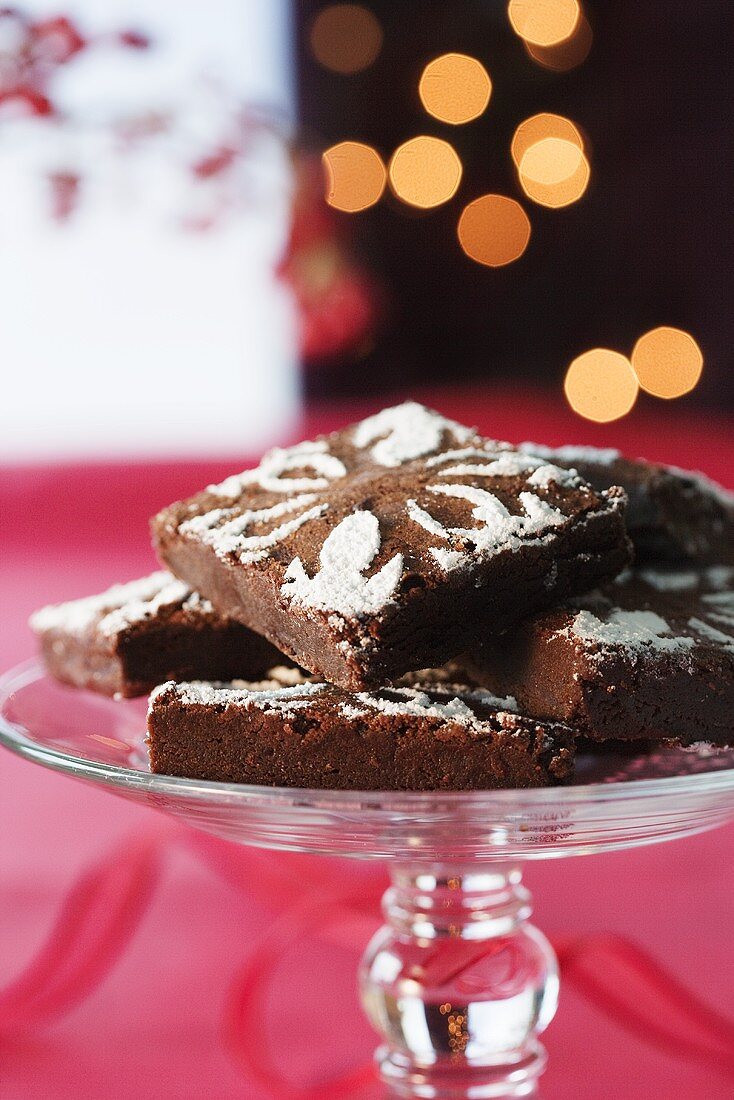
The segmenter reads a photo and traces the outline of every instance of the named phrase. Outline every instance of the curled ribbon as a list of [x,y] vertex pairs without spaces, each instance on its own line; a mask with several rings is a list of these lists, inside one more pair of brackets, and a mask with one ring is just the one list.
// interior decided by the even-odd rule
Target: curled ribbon
[[[358,885],[340,886],[341,871],[310,857],[243,851],[203,834],[180,830],[161,829],[124,841],[117,849],[83,872],[68,893],[45,943],[20,976],[0,993],[0,1035],[40,1027],[63,1015],[97,988],[124,951],[144,917],[162,872],[165,852],[172,842],[184,842],[231,884],[270,905],[276,899],[281,912],[240,968],[225,1003],[222,1034],[228,1051],[253,1081],[281,1100],[340,1100],[356,1096],[373,1078],[371,1065],[361,1065],[337,1078],[304,1088],[288,1082],[271,1060],[265,1044],[250,1041],[258,1031],[256,1013],[278,962],[300,937],[318,935],[333,943],[360,948],[375,928],[378,899],[384,885],[383,873],[369,873]],[[711,1009],[641,948],[622,937],[607,932],[554,942],[563,977],[613,1020],[658,1048],[699,1062],[728,1078],[734,1078],[734,1022]],[[466,970],[477,963],[477,952],[467,955]]]

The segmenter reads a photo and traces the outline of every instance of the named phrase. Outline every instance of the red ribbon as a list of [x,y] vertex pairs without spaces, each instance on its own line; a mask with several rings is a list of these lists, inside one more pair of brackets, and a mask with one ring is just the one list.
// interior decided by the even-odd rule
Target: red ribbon
[[[259,895],[264,903],[278,902],[281,912],[244,962],[225,1002],[222,1034],[229,1052],[251,1079],[282,1100],[337,1100],[355,1096],[374,1078],[371,1065],[361,1065],[338,1078],[302,1088],[286,1081],[263,1043],[250,1041],[258,1031],[256,1014],[278,962],[301,937],[318,934],[332,942],[360,949],[377,924],[377,902],[384,885],[383,873],[371,873],[356,886],[340,886],[341,868],[303,856],[244,851],[201,834],[163,829],[127,840],[81,875],[67,895],[45,944],[20,976],[0,993],[0,1034],[39,1027],[63,1015],[92,992],[108,974],[133,937],[146,912],[161,875],[165,850],[174,839],[191,846],[233,886]],[[668,1053],[698,1061],[730,1078],[734,1076],[734,1023],[710,1008],[637,945],[610,932],[555,942],[563,978],[618,1024]],[[477,963],[476,952],[467,958],[467,968]]]

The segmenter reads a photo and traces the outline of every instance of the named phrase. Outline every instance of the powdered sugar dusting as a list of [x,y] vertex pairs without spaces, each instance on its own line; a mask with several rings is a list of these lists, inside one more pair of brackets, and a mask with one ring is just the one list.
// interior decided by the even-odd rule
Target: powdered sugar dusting
[[577,445],[564,445],[557,448],[526,441],[520,444],[519,448],[522,452],[548,459],[571,463],[575,462],[602,465],[611,465],[622,457],[621,453],[618,449],[608,448],[602,449],[591,446]]
[[423,691],[410,688],[392,688],[391,698],[383,698],[376,694],[364,692],[356,694],[356,699],[366,706],[387,715],[413,716],[425,718],[436,718],[471,726],[479,721],[473,710],[462,700],[455,697],[444,703],[438,703]]
[[446,462],[474,458],[490,460],[496,457],[498,453],[502,453],[503,446],[509,448],[509,444],[496,444],[492,441],[488,441],[485,448],[471,447],[449,450],[431,456],[426,459],[426,467],[433,467],[442,465]]
[[320,554],[320,568],[314,577],[309,577],[300,559],[296,558],[289,564],[280,593],[295,603],[349,616],[378,613],[391,601],[403,573],[403,555],[397,554],[370,578],[363,575],[379,552],[381,544],[379,522],[372,512],[365,510],[351,513],[332,530],[323,545]]
[[[523,538],[533,537],[547,533],[551,528],[566,523],[566,517],[557,509],[533,494],[524,492],[519,495],[520,502],[525,510],[525,514],[512,515],[498,497],[486,490],[468,485],[457,484],[428,486],[428,491],[440,495],[467,500],[473,506],[472,515],[482,526],[474,528],[452,527],[441,527],[441,538],[470,540],[480,553],[518,545]],[[428,516],[432,524],[439,524],[433,517]],[[427,528],[427,521],[424,517],[421,525]]]
[[559,526],[566,522],[567,517],[559,510],[546,501],[534,494],[527,492],[520,492],[519,499],[525,510],[527,517],[522,529],[524,534],[529,535],[543,533],[549,528]]
[[314,697],[326,690],[327,684],[308,681],[294,685],[283,686],[276,680],[259,682],[257,686],[241,680],[224,683],[197,681],[177,683],[170,681],[154,689],[150,696],[151,706],[157,698],[166,693],[173,692],[179,702],[185,705],[197,705],[235,707],[279,712],[286,714],[310,705]]
[[475,434],[472,430],[445,418],[415,402],[407,402],[401,405],[386,409],[358,424],[351,435],[355,447],[364,448],[379,439],[370,452],[375,462],[384,467],[397,467],[406,462],[435,451],[440,446],[444,433],[450,434],[456,442],[461,443],[471,438]]
[[[201,541],[213,547],[218,556],[223,557],[232,553],[237,553],[241,562],[254,562],[267,556],[267,552],[306,523],[322,515],[329,505],[322,503],[310,508],[305,507],[317,499],[314,494],[302,494],[267,508],[239,512],[235,517],[217,525],[220,519],[231,514],[231,510],[219,509],[185,521],[180,526],[181,533],[196,533]],[[278,519],[302,508],[306,509],[290,520],[276,526],[264,535],[247,535],[246,531],[254,524]]]
[[699,584],[700,576],[697,572],[690,570],[659,570],[646,568],[638,571],[638,576],[650,587],[662,592],[694,590]]
[[734,635],[727,633],[697,617],[693,617],[688,622],[689,628],[707,640],[721,645],[726,649],[734,652]]
[[544,463],[536,468],[527,479],[529,485],[539,488],[547,488],[554,484],[567,487],[579,487],[581,480],[575,469],[563,469],[552,464]]
[[[467,701],[494,708],[495,703],[504,703],[482,692],[462,691],[458,694],[452,694],[451,687],[445,686],[446,701],[437,700],[419,687],[407,687],[387,689],[381,693],[369,692],[356,693],[351,702],[342,704],[341,709],[345,717],[363,717],[371,710],[390,716],[406,716],[424,719],[433,718],[445,722],[457,723],[478,730],[487,727],[488,723],[471,708]],[[511,713],[497,709],[499,714]]]
[[715,590],[722,590],[730,587],[734,581],[734,567],[725,565],[708,566],[704,571],[705,580],[708,587]]
[[438,476],[445,477],[451,475],[489,477],[515,477],[527,474],[527,485],[536,488],[547,488],[552,484],[568,487],[579,486],[581,480],[575,470],[566,470],[529,456],[510,451],[491,454],[473,450],[473,455],[486,459],[481,463],[462,462],[441,470]]
[[[274,448],[265,455],[257,468],[229,477],[222,483],[208,486],[207,490],[210,494],[231,498],[239,497],[247,486],[257,485],[263,490],[276,493],[285,492],[290,493],[305,490],[322,490],[328,487],[331,481],[346,476],[347,470],[341,460],[328,452],[328,444],[324,439],[312,442],[308,441],[289,448]],[[281,476],[289,471],[311,469],[320,476],[295,478]]]
[[438,547],[431,547],[428,552],[433,558],[443,571],[448,573],[468,564],[469,560],[468,556],[460,551],[446,549]]
[[448,533],[442,524],[433,517],[424,509],[419,506],[416,501],[411,499],[407,503],[408,517],[425,529],[429,533],[439,538],[448,538]]
[[[472,688],[467,685],[430,679],[431,673],[416,674],[411,684],[415,689],[436,694],[443,694],[461,698],[476,705],[480,705],[499,712],[515,714],[519,713],[519,706],[516,699],[512,696],[500,697],[483,688]],[[433,675],[437,675],[435,669]]]
[[701,602],[704,606],[706,617],[730,627],[734,627],[734,591],[716,592],[704,594],[701,598]]
[[[637,570],[635,574],[649,586],[660,592],[694,591],[701,588],[713,590],[702,595],[702,599],[706,600],[710,598],[717,599],[722,592],[731,586],[734,579],[734,566],[716,565],[700,569],[652,568],[648,567]],[[618,577],[616,583],[622,583],[622,577]]]
[[569,629],[574,636],[588,642],[597,643],[602,646],[622,647],[635,651],[643,650],[670,651],[692,648],[694,641],[691,637],[674,636],[666,620],[652,611],[629,611],[612,607],[604,621],[587,610],[580,611],[575,617]]
[[155,616],[161,609],[179,605],[198,609],[204,613],[212,613],[211,605],[204,601],[185,584],[166,571],[158,571],[146,577],[128,583],[115,585],[101,594],[43,608],[32,615],[30,621],[31,628],[38,633],[55,630],[73,634],[80,634],[94,627],[107,636],[111,636],[136,623]]

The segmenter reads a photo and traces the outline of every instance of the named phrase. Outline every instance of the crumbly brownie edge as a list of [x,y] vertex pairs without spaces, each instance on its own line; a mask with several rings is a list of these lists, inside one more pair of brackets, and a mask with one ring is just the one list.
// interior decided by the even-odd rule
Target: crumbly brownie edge
[[269,668],[287,661],[270,642],[235,621],[218,616],[210,604],[169,573],[158,572],[137,580],[116,585],[99,594],[45,607],[31,616],[30,624],[39,639],[44,664],[53,677],[74,687],[131,698],[146,693],[163,680],[205,678],[229,679],[233,677],[260,678]]
[[486,736],[471,736],[460,723],[431,721],[381,714],[364,719],[332,714],[310,715],[302,710],[291,716],[225,706],[184,704],[173,687],[154,694],[149,712],[148,741],[152,771],[201,779],[279,786],[365,790],[395,789],[420,790],[500,789],[545,786],[565,781],[572,775],[574,750],[572,734],[558,728],[549,733],[547,724],[513,718],[510,730],[498,728]]
[[150,689],[150,684],[138,685],[131,692],[127,687],[123,664],[113,643],[92,645],[89,639],[65,635],[60,631],[50,630],[40,635],[41,654],[46,669],[54,679],[73,687],[90,690],[107,695],[118,695],[143,694]]
[[[459,664],[471,681],[492,691],[515,696],[524,713],[565,722],[594,739],[668,739],[687,744],[701,740],[727,746],[734,743],[734,597],[728,587],[731,569],[717,567],[698,572],[639,570],[607,588],[605,597],[592,594],[576,604],[584,613],[576,627],[576,610],[567,607],[525,619],[499,643],[465,654]],[[598,605],[603,618],[613,611],[612,628],[594,618],[595,601],[605,601]]]

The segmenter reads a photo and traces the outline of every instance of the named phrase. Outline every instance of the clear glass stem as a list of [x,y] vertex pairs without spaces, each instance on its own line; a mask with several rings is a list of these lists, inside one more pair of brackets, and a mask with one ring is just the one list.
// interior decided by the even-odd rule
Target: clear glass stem
[[437,1100],[479,1100],[535,1096],[547,1055],[537,1039],[555,1014],[558,992],[558,965],[549,942],[528,920],[532,908],[518,869],[497,864],[483,868],[413,867],[396,864],[382,904],[386,923],[372,939],[360,967],[360,991],[365,1012],[384,1041],[376,1056],[382,1079],[393,1096]]

